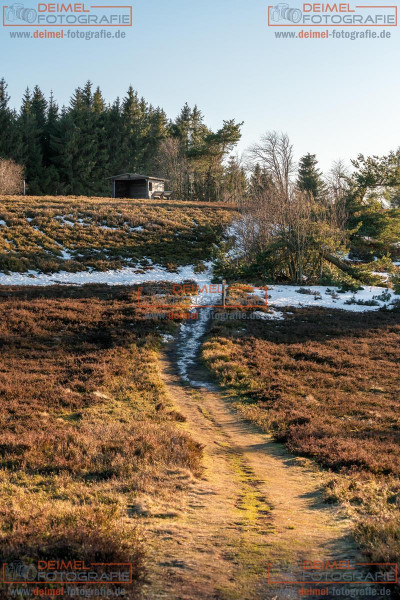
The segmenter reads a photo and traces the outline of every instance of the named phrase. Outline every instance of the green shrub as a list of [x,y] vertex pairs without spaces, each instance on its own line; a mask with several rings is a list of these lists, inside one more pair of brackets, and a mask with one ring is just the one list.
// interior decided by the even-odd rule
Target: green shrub
[[351,299],[346,300],[344,304],[349,305],[371,306],[379,306],[379,302],[378,301],[373,299],[367,300],[356,299],[354,295]]
[[375,261],[369,265],[373,271],[377,272],[388,273],[395,273],[396,271],[396,267],[393,263],[392,259],[387,255]]
[[302,288],[295,290],[297,294],[298,293],[308,295],[312,295],[316,298],[314,299],[320,299],[321,297],[321,295],[319,291],[314,290],[306,288]]
[[375,295],[373,296],[373,300],[378,300],[382,302],[388,302],[390,301],[392,296],[390,292],[388,290],[384,290],[380,295]]
[[390,281],[393,287],[394,291],[394,292],[396,295],[400,295],[400,273],[395,273],[397,274],[393,274],[390,278]]
[[344,276],[339,286],[338,293],[344,293],[349,291],[353,292],[357,292],[363,289],[360,282],[354,279],[349,276]]

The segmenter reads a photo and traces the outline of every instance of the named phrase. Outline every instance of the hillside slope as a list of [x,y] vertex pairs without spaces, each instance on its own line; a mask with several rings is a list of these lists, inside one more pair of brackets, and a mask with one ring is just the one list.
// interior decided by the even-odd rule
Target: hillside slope
[[145,270],[155,263],[173,271],[179,266],[192,264],[201,266],[201,262],[209,258],[213,245],[221,239],[222,233],[231,220],[234,209],[228,205],[208,203],[193,203],[173,201],[131,200],[78,197],[8,197],[0,198],[0,272],[7,273],[12,272],[55,273],[60,271],[75,272],[92,270],[99,271],[129,267]]

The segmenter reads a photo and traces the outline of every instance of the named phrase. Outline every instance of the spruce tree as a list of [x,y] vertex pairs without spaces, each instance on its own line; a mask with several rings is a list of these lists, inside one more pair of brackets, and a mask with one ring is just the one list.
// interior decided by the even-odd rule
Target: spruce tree
[[36,124],[41,137],[44,133],[47,117],[47,102],[42,92],[38,86],[35,86],[33,90],[31,101],[31,111],[36,120]]
[[99,182],[97,166],[99,159],[99,135],[96,129],[96,120],[93,105],[92,83],[88,81],[83,88],[77,88],[71,100],[71,108],[65,116],[62,131],[62,138],[65,144],[65,167],[63,171],[67,177],[66,186],[69,193],[79,195],[95,195],[98,191]]
[[52,163],[51,142],[52,137],[56,135],[57,129],[57,125],[59,118],[59,111],[58,106],[54,99],[53,92],[51,91],[48,105],[46,123],[45,121],[44,134],[43,157],[45,166],[49,167]]
[[81,142],[79,129],[75,126],[74,119],[72,112],[64,107],[61,112],[60,118],[57,124],[56,132],[53,136],[51,140],[52,159],[57,169],[60,183],[59,193],[63,195],[75,194],[79,194],[82,188],[81,183],[81,174],[79,170],[78,157],[80,144]]
[[248,185],[245,170],[236,157],[231,156],[225,169],[224,180],[224,188],[223,190],[224,200],[231,202],[239,202],[245,198]]
[[211,131],[205,126],[204,121],[204,117],[202,113],[196,105],[195,105],[192,111],[190,119],[190,147],[193,148],[200,147],[204,142],[205,138]]
[[43,162],[46,170],[46,176],[45,193],[51,195],[56,195],[59,193],[60,185],[60,178],[57,166],[58,156],[54,154],[54,149],[53,145],[58,133],[59,111],[58,106],[54,99],[53,92],[51,92],[47,112],[47,116],[44,133],[43,158]]
[[22,139],[17,124],[17,116],[15,112],[9,108],[9,102],[10,98],[7,92],[7,84],[3,77],[0,81],[0,157],[11,158],[17,160],[21,158],[22,150]]
[[103,194],[107,192],[108,184],[106,178],[106,172],[109,159],[107,133],[107,108],[103,96],[99,87],[97,87],[93,95],[91,115],[92,126],[96,136],[95,142],[96,150],[96,160],[92,175],[93,179],[92,193],[99,195]]
[[33,97],[27,87],[24,95],[18,122],[22,140],[22,150],[20,158],[25,167],[28,190],[31,195],[39,195],[44,193],[43,181],[44,173],[43,163],[42,138],[43,131],[41,127],[42,123],[42,116],[46,117],[40,113],[43,106],[38,100],[41,99],[41,91],[35,88]]
[[[126,144],[121,103],[118,97],[107,112],[105,126],[105,131],[107,143],[108,163],[105,169],[105,173],[106,177],[130,171],[130,167],[126,149]],[[109,193],[108,187],[106,192]]]
[[149,108],[148,121],[149,125],[146,131],[146,136],[144,140],[143,167],[146,172],[153,173],[155,167],[154,166],[155,158],[159,149],[161,141],[167,137],[168,129],[168,122],[166,114],[162,109],[158,108],[154,109],[151,105]]
[[140,172],[143,164],[143,149],[144,123],[146,116],[146,108],[144,102],[139,100],[137,92],[136,93],[130,85],[127,92],[127,96],[123,99],[122,110],[124,133],[124,147],[125,161],[129,167],[127,171]]
[[269,175],[265,168],[261,168],[260,164],[256,163],[253,169],[250,177],[249,186],[249,191],[250,197],[254,198],[258,198],[262,197],[267,189],[273,187],[273,183],[270,173]]
[[192,112],[188,104],[189,103],[185,103],[179,115],[176,119],[173,125],[173,135],[179,139],[182,144],[183,148],[187,151],[189,150],[191,138],[192,118]]
[[302,191],[308,192],[316,199],[323,197],[325,185],[323,180],[321,171],[317,168],[318,162],[315,154],[308,153],[300,159],[297,184],[299,189]]

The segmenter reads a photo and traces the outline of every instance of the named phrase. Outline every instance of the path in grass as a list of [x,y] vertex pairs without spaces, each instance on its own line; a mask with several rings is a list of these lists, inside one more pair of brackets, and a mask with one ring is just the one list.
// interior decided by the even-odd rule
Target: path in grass
[[189,383],[181,380],[179,370],[186,347],[193,348],[192,337],[198,334],[195,324],[193,331],[189,326],[182,327],[179,337],[161,363],[161,370],[171,398],[186,421],[182,426],[204,447],[204,473],[201,479],[185,479],[190,488],[184,503],[166,517],[149,519],[148,525],[152,540],[148,552],[148,575],[143,594],[146,600],[166,599],[187,600],[245,600],[299,597],[298,586],[272,585],[268,582],[268,564],[272,563],[272,577],[294,579],[299,576],[301,560],[343,559],[360,558],[357,548],[350,534],[350,524],[334,508],[323,503],[320,491],[323,476],[306,460],[293,457],[283,446],[244,421],[231,409],[228,395],[208,380],[208,374],[199,363],[198,357],[191,356],[192,363],[184,363],[190,370]]

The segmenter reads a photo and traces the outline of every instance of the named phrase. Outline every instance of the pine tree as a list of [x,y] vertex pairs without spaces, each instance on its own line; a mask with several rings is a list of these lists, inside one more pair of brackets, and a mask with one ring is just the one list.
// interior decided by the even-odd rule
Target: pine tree
[[297,184],[299,189],[302,191],[309,192],[313,197],[315,199],[321,198],[324,194],[325,189],[325,185],[323,180],[321,171],[317,167],[318,163],[316,155],[308,153],[300,159]]
[[182,145],[187,152],[190,147],[191,138],[192,118],[192,112],[187,102],[186,102],[181,111],[179,115],[176,119],[173,125],[173,135],[181,141]]
[[40,113],[43,106],[41,103],[41,91],[36,87],[33,96],[32,96],[28,87],[24,94],[20,113],[18,121],[22,140],[22,149],[21,158],[25,168],[29,194],[38,195],[44,193],[43,180],[44,173],[43,162],[42,139],[43,130],[41,129],[42,121],[42,115],[45,120],[45,116]]
[[9,110],[8,105],[10,98],[10,97],[7,92],[8,85],[3,77],[0,81],[0,110],[1,112]]
[[107,111],[105,127],[105,131],[107,143],[108,163],[105,170],[106,177],[130,171],[129,161],[127,157],[125,137],[121,103],[119,98],[118,98]]
[[266,190],[272,186],[273,186],[272,178],[265,169],[266,168],[261,168],[260,164],[256,163],[253,169],[250,177],[249,186],[249,191],[250,197],[254,198],[258,198],[262,197]]
[[64,114],[61,129],[60,144],[66,147],[61,156],[62,172],[65,178],[64,184],[68,193],[79,195],[93,195],[97,193],[99,182],[96,166],[99,160],[99,146],[98,131],[96,131],[93,103],[92,83],[88,81],[83,88],[77,88],[71,98],[70,109]]
[[59,180],[59,193],[63,195],[74,194],[78,194],[81,188],[80,181],[79,165],[77,165],[77,155],[80,142],[79,129],[75,126],[73,116],[70,110],[63,108],[61,112],[60,118],[57,124],[56,131],[52,137],[50,145],[52,156],[52,161],[57,169]]
[[98,86],[93,94],[91,116],[92,126],[96,136],[95,143],[97,150],[96,162],[93,171],[93,180],[92,193],[99,195],[106,193],[108,186],[105,175],[109,159],[107,132],[107,108],[103,96]]
[[43,150],[44,162],[45,166],[49,167],[52,163],[51,148],[51,141],[52,137],[56,134],[57,130],[57,125],[59,118],[59,111],[58,106],[54,99],[52,90],[50,94],[50,99],[48,105],[47,116],[44,129],[44,141]]
[[146,105],[143,100],[139,100],[137,92],[136,93],[130,85],[127,92],[127,96],[123,99],[122,110],[124,133],[124,148],[125,160],[129,167],[128,171],[140,172],[143,165],[144,157],[144,143],[146,111]]
[[[400,232],[400,210],[395,208],[391,209],[387,201],[400,185],[400,150],[381,157],[377,156],[366,157],[360,154],[356,160],[351,160],[355,172],[348,178],[349,186],[346,200],[347,220],[346,224],[351,233],[351,243],[353,252],[366,259],[372,260],[374,256],[381,257],[396,250]],[[385,204],[381,202],[386,199]]]
[[221,181],[223,177],[223,161],[226,155],[231,152],[241,138],[241,127],[244,123],[235,123],[235,120],[223,121],[223,125],[218,131],[209,133],[205,136],[204,141],[201,147],[191,149],[188,155],[195,164],[195,187],[197,195],[201,196],[204,201],[218,201],[220,198]]
[[58,132],[59,112],[58,106],[54,99],[53,92],[51,92],[47,111],[47,117],[44,132],[43,157],[43,161],[46,171],[46,179],[44,193],[51,195],[56,195],[59,193],[60,185],[60,176],[56,165],[58,157],[53,153],[53,144]]
[[36,121],[37,128],[41,135],[43,135],[45,128],[47,117],[47,102],[42,92],[38,86],[34,86],[31,102],[31,111]]
[[18,160],[21,156],[22,152],[22,142],[19,130],[17,126],[17,116],[15,112],[9,108],[9,102],[10,98],[7,92],[7,84],[3,77],[0,81],[0,157],[11,158]]
[[162,109],[158,108],[154,109],[150,105],[148,117],[149,125],[144,142],[143,167],[144,171],[151,173],[154,171],[154,164],[160,145],[161,141],[167,137],[168,129],[168,122],[166,114]]
[[93,85],[91,81],[89,80],[88,80],[83,88],[82,87],[81,94],[81,99],[83,103],[84,107],[88,108],[86,109],[91,109],[93,105],[93,94],[92,89]]
[[204,142],[206,136],[212,132],[205,126],[204,121],[204,117],[202,113],[198,108],[196,104],[192,111],[190,119],[191,120],[190,127],[190,137],[189,144],[190,148],[196,148],[201,146]]
[[240,202],[246,196],[248,184],[245,171],[243,167],[240,163],[237,157],[231,156],[225,169],[223,190],[224,200],[231,202]]
[[94,113],[98,114],[98,115],[103,113],[104,112],[106,107],[105,102],[103,96],[99,87],[97,87],[93,95],[92,106]]

